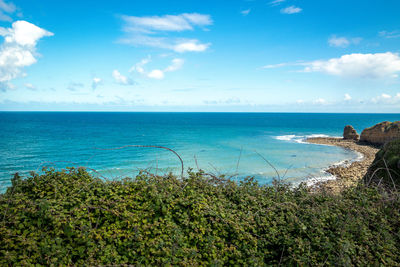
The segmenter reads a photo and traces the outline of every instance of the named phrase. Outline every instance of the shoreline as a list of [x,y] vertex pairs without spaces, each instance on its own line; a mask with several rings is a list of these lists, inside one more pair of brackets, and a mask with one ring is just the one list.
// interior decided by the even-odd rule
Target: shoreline
[[312,137],[306,139],[306,143],[325,145],[330,145],[342,147],[354,151],[362,156],[358,160],[352,161],[346,161],[339,165],[330,165],[325,171],[333,176],[334,178],[315,182],[310,187],[317,190],[320,189],[324,189],[336,193],[347,187],[356,185],[364,176],[375,157],[375,154],[380,150],[377,148],[367,144],[362,144],[352,140],[346,140],[342,138],[326,137]]

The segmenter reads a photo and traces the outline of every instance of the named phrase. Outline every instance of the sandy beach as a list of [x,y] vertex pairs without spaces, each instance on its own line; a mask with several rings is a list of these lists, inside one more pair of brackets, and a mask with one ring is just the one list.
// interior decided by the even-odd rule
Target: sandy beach
[[315,144],[330,145],[339,146],[344,148],[353,150],[362,154],[363,158],[359,161],[352,162],[350,165],[346,164],[343,166],[332,166],[326,171],[337,178],[332,180],[322,181],[317,183],[312,186],[317,189],[322,187],[334,193],[341,191],[343,188],[355,185],[361,180],[366,173],[368,168],[374,159],[376,153],[379,149],[370,145],[362,144],[352,140],[345,140],[341,138],[331,138],[320,137],[316,138],[309,138],[305,141]]

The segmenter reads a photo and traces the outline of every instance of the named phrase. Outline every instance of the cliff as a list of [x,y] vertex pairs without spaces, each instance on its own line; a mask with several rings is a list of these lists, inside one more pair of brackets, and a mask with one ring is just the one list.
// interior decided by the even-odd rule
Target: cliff
[[361,134],[360,139],[360,141],[366,142],[379,145],[382,145],[390,141],[400,138],[400,121],[394,122],[390,122],[386,121],[377,124],[369,128],[364,129]]

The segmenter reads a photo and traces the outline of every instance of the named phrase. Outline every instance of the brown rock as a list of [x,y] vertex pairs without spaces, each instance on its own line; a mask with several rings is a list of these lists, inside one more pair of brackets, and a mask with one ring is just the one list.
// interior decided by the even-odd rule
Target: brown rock
[[359,136],[355,129],[350,125],[346,125],[343,132],[343,138],[345,139],[354,140],[358,141],[360,137]]
[[390,122],[386,121],[377,124],[369,128],[364,129],[361,134],[360,141],[362,141],[374,144],[382,145],[389,141],[400,138],[400,121],[394,122]]

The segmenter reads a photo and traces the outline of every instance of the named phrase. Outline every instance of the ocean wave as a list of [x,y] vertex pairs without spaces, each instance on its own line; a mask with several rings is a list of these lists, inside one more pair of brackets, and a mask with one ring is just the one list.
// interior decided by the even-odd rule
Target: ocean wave
[[329,168],[340,167],[348,167],[354,162],[358,162],[363,160],[364,159],[364,155],[358,151],[354,151],[357,155],[357,157],[352,159],[347,160],[343,160],[332,164],[328,167],[321,170],[322,176],[312,177],[307,179],[305,182],[307,186],[311,186],[316,184],[319,182],[324,182],[330,180],[334,180],[338,178],[334,175],[328,172]]
[[306,138],[319,138],[323,137],[321,138],[328,137],[333,137],[325,134],[312,134],[310,135],[306,135]]
[[[301,182],[306,182],[306,186],[311,186],[323,181],[334,180],[338,178],[327,171],[331,168],[338,167],[343,167],[345,168],[350,166],[354,162],[358,162],[364,160],[364,156],[362,153],[352,150],[357,156],[350,159],[347,159],[333,163],[327,167],[322,169],[320,175],[313,177],[309,177]],[[340,138],[336,136],[331,136],[324,134],[299,135],[291,135],[287,135],[275,136],[274,139],[282,141],[309,144],[311,144],[305,141],[309,138],[327,137]],[[334,145],[320,144],[325,146],[332,146]]]
[[316,177],[312,177],[304,181],[307,186],[312,186],[320,182],[325,182],[330,180],[334,180],[338,178],[337,177],[333,175],[329,174],[330,175],[326,174],[326,175]]
[[276,136],[274,137],[276,140],[293,142],[300,143],[307,143],[306,140],[306,139],[310,138],[325,137],[333,137],[325,134],[320,134],[302,135],[295,135],[291,134],[293,135],[286,135]]
[[281,136],[276,136],[275,139],[285,141],[290,141],[296,138],[297,137],[299,136],[293,135],[283,135]]

